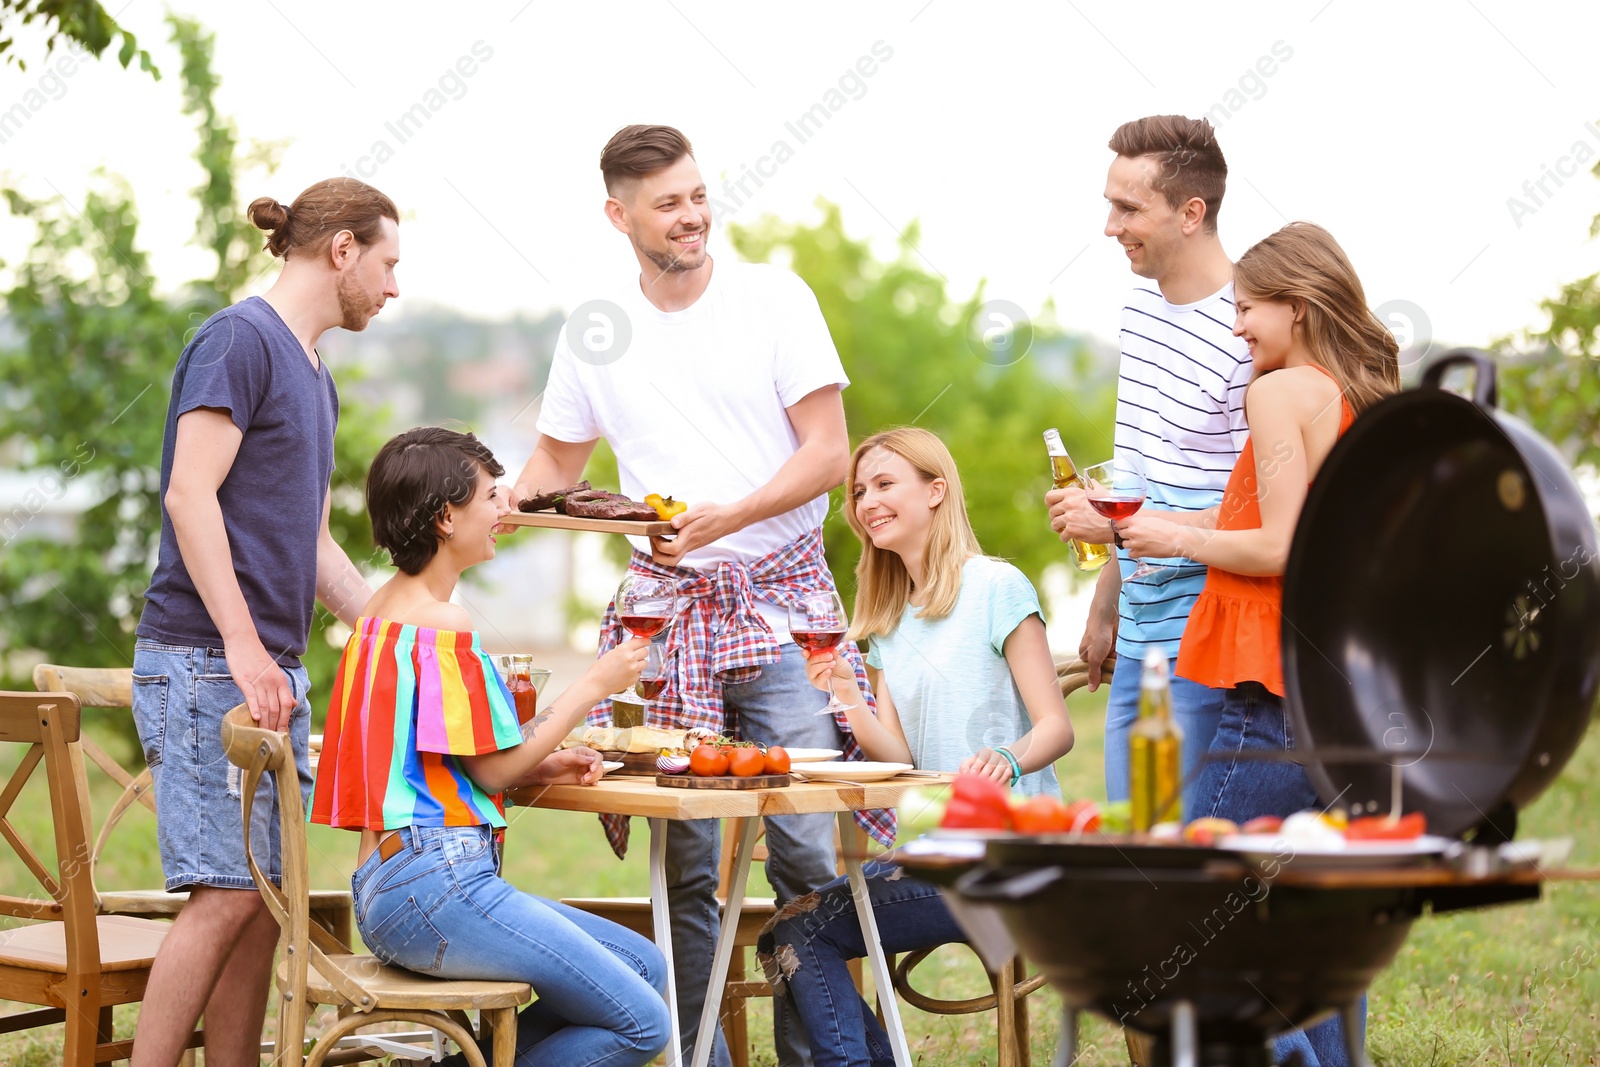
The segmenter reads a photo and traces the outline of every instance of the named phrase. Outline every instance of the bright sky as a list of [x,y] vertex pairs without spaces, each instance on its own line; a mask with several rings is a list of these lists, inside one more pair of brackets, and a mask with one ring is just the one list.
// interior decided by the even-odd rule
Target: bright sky
[[[1196,5],[909,0],[763,5],[702,0],[343,4],[309,0],[174,1],[216,32],[221,105],[248,140],[287,142],[278,174],[251,176],[243,193],[289,200],[310,181],[347,170],[368,177],[403,208],[401,296],[489,315],[575,306],[634,261],[600,213],[599,149],[617,127],[635,121],[674,123],[690,136],[713,192],[741,222],[769,212],[791,219],[814,219],[817,196],[841,203],[851,233],[870,236],[886,251],[911,219],[922,222],[921,255],[961,299],[986,277],[988,294],[1034,310],[1053,297],[1063,325],[1111,339],[1130,274],[1115,243],[1102,235],[1107,136],[1124,119],[1166,111],[1213,114],[1232,171],[1220,229],[1232,255],[1292,218],[1320,221],[1346,246],[1374,307],[1415,306],[1436,338],[1479,343],[1538,321],[1537,300],[1600,266],[1587,224],[1600,207],[1600,183],[1586,173],[1600,147],[1599,5],[1538,6],[1499,0],[1426,3],[1354,0]],[[79,199],[95,166],[124,177],[137,192],[158,274],[173,285],[206,266],[182,245],[192,232],[193,135],[179,109],[178,65],[155,0],[131,0],[118,13],[167,72],[161,84],[107,61],[46,81],[51,62],[0,71],[0,170],[34,195]],[[789,124],[820,103],[829,117],[803,139]],[[20,234],[0,222],[0,259],[16,260]],[[750,169],[769,176],[725,191]]]

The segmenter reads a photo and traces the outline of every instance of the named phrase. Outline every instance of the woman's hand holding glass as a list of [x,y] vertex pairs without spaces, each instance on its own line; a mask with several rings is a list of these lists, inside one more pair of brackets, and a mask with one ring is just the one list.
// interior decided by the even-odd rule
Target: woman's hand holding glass
[[585,677],[598,691],[597,700],[626,689],[636,683],[644,668],[649,654],[650,640],[639,637],[632,637],[618,645],[596,660],[586,671]]
[[1169,568],[1150,564],[1145,561],[1151,554],[1129,543],[1129,531],[1146,498],[1148,484],[1144,471],[1136,458],[1130,455],[1118,455],[1111,460],[1091,466],[1082,472],[1087,503],[1097,512],[1111,522],[1117,547],[1128,551],[1132,558],[1140,562],[1127,577],[1133,579],[1163,572]]
[[[805,665],[807,676],[813,686],[828,693],[831,701],[838,702],[838,693],[842,692],[848,697],[843,706],[849,707],[861,702],[855,671],[849,659],[833,648],[822,652],[808,653]],[[818,713],[832,713],[834,709],[830,705]]]
[[[788,605],[788,620],[791,637],[807,656],[809,677],[811,662],[825,656],[837,661],[842,660],[837,651],[848,630],[848,620],[842,600],[835,591],[821,590],[804,594]],[[840,701],[832,685],[821,685],[829,694],[828,704],[815,714],[845,714],[851,705]],[[853,669],[850,675],[853,682]]]
[[1185,541],[1194,528],[1180,525],[1150,514],[1137,514],[1121,521],[1118,525],[1122,546],[1135,559],[1189,557],[1193,548]]

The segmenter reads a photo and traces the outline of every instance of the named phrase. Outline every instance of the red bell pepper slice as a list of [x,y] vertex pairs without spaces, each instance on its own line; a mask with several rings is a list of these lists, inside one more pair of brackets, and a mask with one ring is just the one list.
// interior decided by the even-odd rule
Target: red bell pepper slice
[[1389,816],[1370,816],[1351,820],[1345,831],[1347,841],[1398,841],[1415,839],[1426,833],[1426,819],[1423,812],[1411,812],[1395,820]]

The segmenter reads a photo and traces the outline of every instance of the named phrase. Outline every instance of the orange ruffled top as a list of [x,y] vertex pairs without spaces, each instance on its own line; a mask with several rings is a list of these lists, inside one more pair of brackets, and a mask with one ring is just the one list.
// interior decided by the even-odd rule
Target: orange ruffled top
[[[1231,688],[1247,681],[1256,681],[1278,696],[1285,696],[1280,642],[1283,577],[1242,575],[1211,566],[1203,590],[1192,608],[1180,645],[1175,674],[1211,688]],[[1246,442],[1226,484],[1216,529],[1221,530],[1259,529],[1261,522],[1257,492],[1257,467],[1253,437]],[[1341,399],[1341,417],[1337,435],[1342,436],[1354,420],[1354,412],[1347,400]]]

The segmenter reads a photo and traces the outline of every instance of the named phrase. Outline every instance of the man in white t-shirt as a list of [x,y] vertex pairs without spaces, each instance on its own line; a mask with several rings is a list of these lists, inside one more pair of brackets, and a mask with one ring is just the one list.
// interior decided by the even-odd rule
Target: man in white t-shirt
[[[1104,194],[1110,205],[1105,233],[1119,241],[1139,282],[1122,310],[1114,450],[1137,459],[1147,479],[1147,504],[1171,512],[1203,512],[1219,505],[1226,482],[1248,436],[1243,401],[1254,370],[1245,342],[1231,335],[1235,319],[1231,261],[1218,238],[1217,221],[1228,168],[1209,121],[1168,114],[1137,119],[1118,127],[1108,145],[1115,153]],[[1141,664],[1150,648],[1160,649],[1169,660],[1173,713],[1184,731],[1183,766],[1187,780],[1210,745],[1222,712],[1222,692],[1175,675],[1176,657],[1192,606],[1205,583],[1206,567],[1187,560],[1154,560],[1165,569],[1141,578],[1123,580],[1135,562],[1119,548],[1118,567],[1103,567],[1079,650],[1095,687],[1099,681],[1099,667],[1114,645],[1118,656],[1108,701],[1104,752],[1108,800],[1128,798],[1128,731],[1137,717]],[[1088,506],[1082,489],[1049,491],[1051,523],[1063,540],[1113,541],[1110,523]],[[1342,1026],[1337,1018],[1303,1033],[1297,1030],[1277,1040],[1278,1059],[1299,1050],[1308,1064],[1336,1067],[1345,1063]]]
[[[608,299],[579,305],[557,345],[538,423],[541,436],[513,491],[519,499],[576,483],[599,437],[607,440],[617,458],[621,491],[637,500],[654,493],[689,502],[688,510],[674,517],[675,538],[636,539],[631,571],[675,579],[690,604],[667,634],[668,689],[648,708],[652,724],[737,731],[746,739],[791,747],[850,748],[835,718],[820,714],[827,697],[809,683],[788,629],[786,604],[802,591],[834,588],[820,546],[828,492],[845,478],[850,452],[841,393],[847,379],[814,295],[798,276],[776,267],[712,259],[706,249],[712,219],[705,187],[688,141],[670,126],[630,126],[616,133],[601,154],[608,219],[631,242],[641,273]],[[717,921],[717,822],[670,823],[667,854],[679,1023],[687,1063],[705,998]],[[830,815],[769,817],[767,875],[780,902],[811,891],[834,878],[835,858]],[[805,1062],[805,1041],[778,1017],[778,1051],[784,1063]],[[621,636],[613,612],[608,612],[601,650]],[[618,850],[626,846],[626,824],[607,827]],[[727,1047],[719,1032],[713,1063],[728,1063]],[[882,815],[872,829],[885,836]]]

